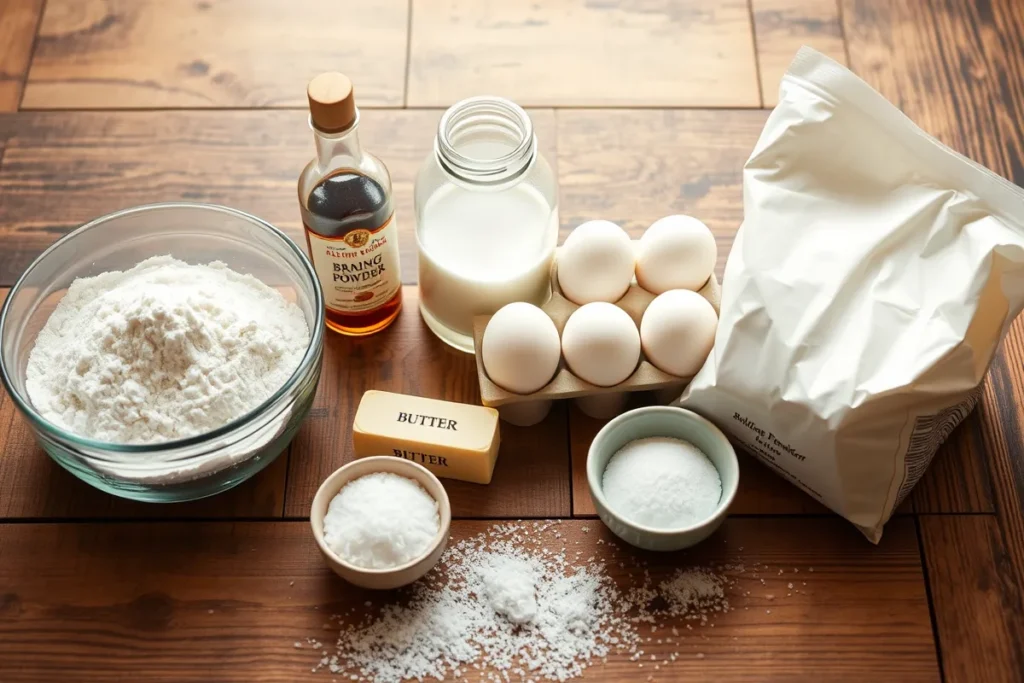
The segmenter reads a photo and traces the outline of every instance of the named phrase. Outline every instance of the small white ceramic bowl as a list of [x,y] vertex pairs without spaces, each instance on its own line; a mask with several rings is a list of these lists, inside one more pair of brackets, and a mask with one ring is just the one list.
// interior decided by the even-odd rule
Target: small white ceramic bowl
[[[600,519],[620,538],[630,544],[646,550],[671,551],[690,547],[710,536],[723,522],[737,490],[739,478],[738,463],[734,449],[722,432],[711,422],[691,411],[676,407],[652,406],[626,412],[608,422],[597,434],[591,444],[587,460],[587,476],[590,492]],[[668,437],[688,441],[705,453],[717,469],[722,483],[722,495],[714,513],[700,523],[677,529],[656,529],[629,521],[610,507],[603,493],[602,482],[605,469],[612,456],[629,442],[650,437]]]
[[[372,589],[392,589],[412,583],[422,577],[437,564],[447,545],[451,520],[450,502],[445,489],[435,475],[419,464],[392,456],[373,456],[354,460],[338,469],[325,480],[315,495],[311,508],[310,518],[313,534],[320,550],[330,568],[343,579],[357,586]],[[390,569],[367,569],[350,564],[334,553],[325,543],[323,525],[330,502],[347,483],[362,476],[379,472],[389,472],[412,479],[421,485],[437,502],[440,521],[439,531],[425,552],[408,563]]]

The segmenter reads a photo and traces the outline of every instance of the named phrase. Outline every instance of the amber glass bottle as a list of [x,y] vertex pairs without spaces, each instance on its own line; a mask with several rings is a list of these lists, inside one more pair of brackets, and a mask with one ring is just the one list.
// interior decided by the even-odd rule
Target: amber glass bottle
[[342,334],[354,336],[368,335],[386,328],[401,310],[402,295],[397,228],[395,222],[390,175],[381,160],[361,150],[358,137],[359,116],[350,80],[341,73],[325,73],[313,79],[308,88],[310,119],[318,154],[303,170],[298,183],[298,194],[310,256],[323,288],[328,328]]

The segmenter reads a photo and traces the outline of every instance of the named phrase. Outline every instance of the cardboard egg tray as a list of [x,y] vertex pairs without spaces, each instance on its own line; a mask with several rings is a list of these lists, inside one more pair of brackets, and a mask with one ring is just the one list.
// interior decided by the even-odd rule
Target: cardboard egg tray
[[[531,394],[518,394],[505,390],[490,380],[483,366],[482,353],[476,352],[476,360],[482,405],[498,408],[502,418],[512,423],[526,425],[538,422],[546,415],[553,400],[581,399],[578,403],[583,410],[594,417],[607,418],[618,412],[624,404],[625,394],[644,391],[673,390],[677,396],[692,377],[681,377],[664,372],[650,363],[642,353],[637,367],[629,378],[617,385],[602,387],[590,383],[573,374],[563,357],[553,378],[545,387]],[[552,270],[552,297],[541,308],[551,317],[560,335],[568,318],[580,305],[569,300],[562,294],[557,281],[557,269]],[[615,304],[629,314],[639,328],[644,311],[656,295],[640,287],[634,281],[625,295]],[[698,293],[711,303],[719,314],[721,291],[717,277],[713,274]],[[475,348],[480,349],[485,328],[491,316],[477,316],[472,323]]]

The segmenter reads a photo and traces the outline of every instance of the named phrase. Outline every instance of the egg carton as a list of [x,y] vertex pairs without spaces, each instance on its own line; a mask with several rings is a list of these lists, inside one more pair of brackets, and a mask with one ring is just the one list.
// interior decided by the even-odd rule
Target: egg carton
[[[611,418],[623,409],[630,394],[637,392],[657,392],[654,399],[660,403],[668,403],[680,394],[692,377],[681,377],[664,372],[649,362],[642,352],[638,366],[626,380],[613,386],[603,387],[589,383],[574,374],[562,357],[553,379],[541,389],[529,394],[517,394],[504,389],[490,380],[484,368],[481,353],[475,354],[482,405],[497,408],[502,419],[515,425],[530,426],[544,419],[555,400],[574,399],[582,412],[599,419]],[[541,308],[553,320],[560,337],[568,317],[581,306],[566,298],[558,285],[557,266],[552,270],[552,296]],[[638,327],[645,311],[656,295],[640,287],[634,280],[625,295],[614,303],[629,315]],[[721,288],[716,277],[713,273],[698,293],[711,303],[716,313],[720,311]],[[473,334],[475,348],[480,349],[485,328],[492,315],[474,317]]]

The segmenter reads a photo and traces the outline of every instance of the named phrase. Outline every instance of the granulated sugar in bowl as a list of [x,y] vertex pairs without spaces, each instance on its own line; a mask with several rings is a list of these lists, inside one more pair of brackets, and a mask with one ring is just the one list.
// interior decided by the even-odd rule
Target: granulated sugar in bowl
[[414,582],[432,569],[446,548],[451,520],[450,502],[441,482],[426,468],[414,462],[391,456],[373,456],[354,460],[331,474],[318,489],[311,506],[310,521],[314,538],[328,566],[343,579],[357,586],[374,589],[391,589]]
[[441,528],[437,502],[414,480],[389,472],[376,472],[364,475],[345,484],[331,501],[324,522],[324,541],[336,555],[347,562],[364,569],[390,569],[407,563],[425,553]]
[[320,373],[323,336],[322,292],[307,257],[289,237],[260,219],[225,207],[195,204],[160,204],[125,210],[97,219],[62,238],[33,262],[17,282],[0,311],[0,378],[45,450],[61,465],[95,487],[131,499],[162,502],[203,498],[234,486],[269,465],[288,444],[311,405]]

